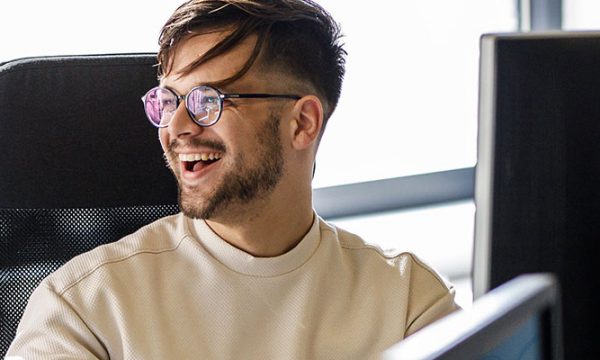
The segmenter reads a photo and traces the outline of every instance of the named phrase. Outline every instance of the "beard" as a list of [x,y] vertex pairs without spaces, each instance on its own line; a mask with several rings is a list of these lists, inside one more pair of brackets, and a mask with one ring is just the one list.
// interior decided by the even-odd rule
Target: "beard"
[[[208,194],[203,194],[199,186],[192,187],[183,185],[177,172],[171,167],[178,181],[179,199],[179,206],[181,210],[187,217],[195,219],[210,219],[223,214],[229,208],[234,204],[242,205],[250,203],[258,199],[264,199],[272,192],[282,178],[284,171],[284,157],[279,132],[280,118],[271,113],[268,120],[258,134],[262,134],[256,140],[258,151],[254,153],[255,166],[248,166],[245,154],[239,153],[234,155],[228,165],[223,163],[223,171],[213,191]],[[211,146],[213,148],[226,151],[224,144],[199,140],[198,143]],[[169,159],[175,159],[176,155],[170,150]]]

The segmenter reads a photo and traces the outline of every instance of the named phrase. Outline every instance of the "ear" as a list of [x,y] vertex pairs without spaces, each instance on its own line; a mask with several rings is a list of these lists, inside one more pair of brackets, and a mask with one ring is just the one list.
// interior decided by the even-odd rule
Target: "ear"
[[307,95],[298,100],[294,106],[293,113],[293,117],[291,120],[292,144],[295,149],[300,150],[306,149],[318,141],[319,134],[323,125],[323,107],[319,98],[313,95]]

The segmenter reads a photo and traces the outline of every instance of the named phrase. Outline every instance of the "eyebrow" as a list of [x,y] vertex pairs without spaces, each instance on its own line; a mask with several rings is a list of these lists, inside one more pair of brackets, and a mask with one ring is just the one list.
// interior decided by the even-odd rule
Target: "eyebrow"
[[209,81],[205,82],[195,83],[185,92],[181,92],[176,90],[174,86],[165,83],[159,80],[159,86],[167,88],[173,91],[177,94],[183,96],[187,94],[192,89],[199,86],[209,86],[214,88],[226,94],[227,93],[231,92],[226,82],[221,80],[217,81]]

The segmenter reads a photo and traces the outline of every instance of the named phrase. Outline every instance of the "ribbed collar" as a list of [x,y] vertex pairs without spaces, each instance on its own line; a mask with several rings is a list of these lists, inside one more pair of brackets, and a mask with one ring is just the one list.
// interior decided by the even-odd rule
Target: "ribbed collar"
[[300,267],[308,261],[315,252],[319,245],[321,238],[319,226],[319,218],[315,213],[313,224],[308,232],[296,247],[284,254],[276,257],[255,257],[231,245],[220,237],[208,226],[204,220],[194,220],[186,218],[192,234],[201,244],[206,249],[209,254],[228,268],[236,272],[251,276],[262,277],[272,277],[282,275],[290,272]]

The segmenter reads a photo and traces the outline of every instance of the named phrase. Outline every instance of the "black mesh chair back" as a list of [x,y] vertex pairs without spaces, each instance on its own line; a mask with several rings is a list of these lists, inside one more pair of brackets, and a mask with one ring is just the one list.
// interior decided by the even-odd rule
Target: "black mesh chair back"
[[165,166],[156,130],[146,121],[140,97],[150,88],[156,85],[155,54],[107,55],[27,58],[0,64],[0,354],[2,358],[15,334],[16,328],[31,292],[43,278],[74,256],[102,244],[114,241],[161,217],[178,212],[175,180]]

